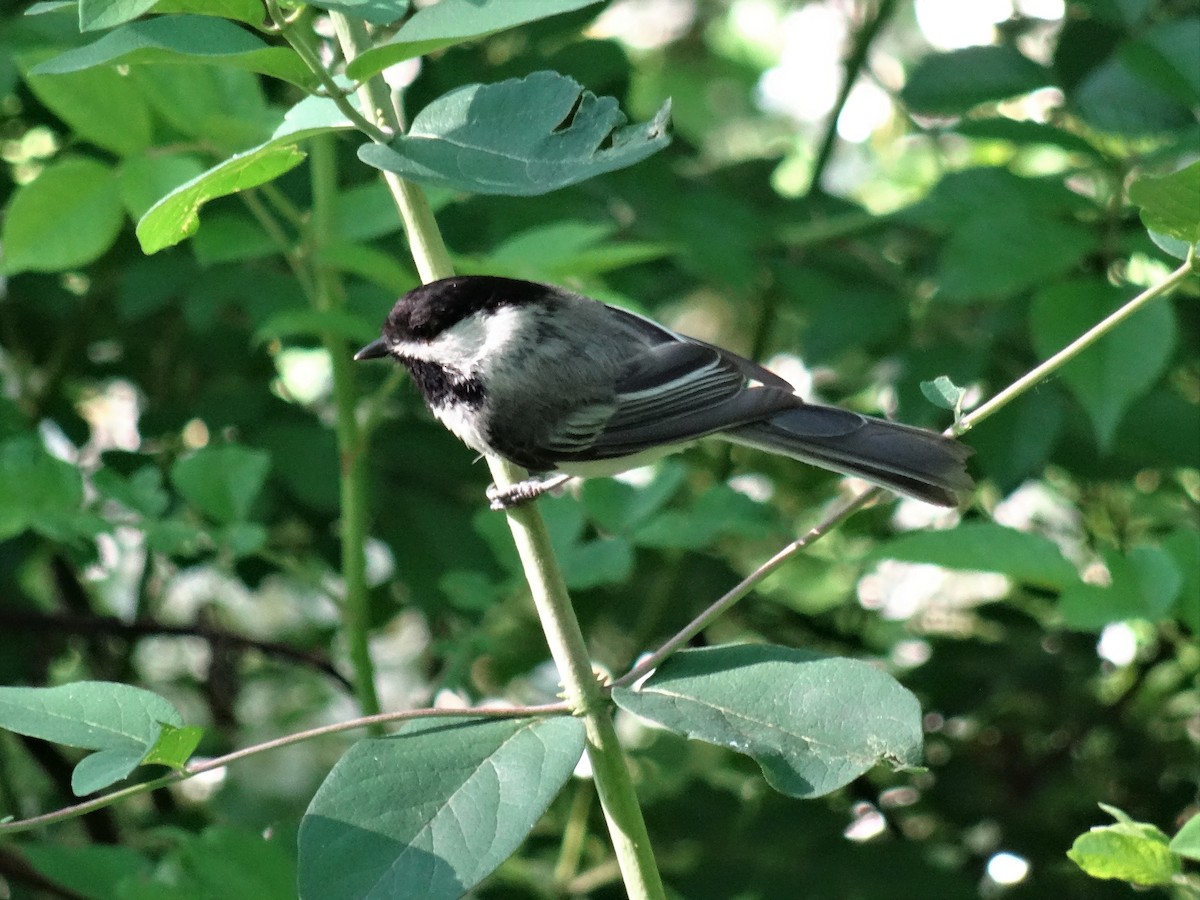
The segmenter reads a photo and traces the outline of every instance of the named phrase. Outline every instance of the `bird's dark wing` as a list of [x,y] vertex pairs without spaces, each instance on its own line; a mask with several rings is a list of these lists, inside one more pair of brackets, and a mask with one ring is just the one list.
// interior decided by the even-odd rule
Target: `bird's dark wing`
[[606,305],[609,311],[628,326],[653,343],[667,344],[685,342],[712,350],[736,366],[747,380],[754,381],[766,386],[779,388],[789,393],[794,392],[794,386],[783,378],[755,363],[731,352],[693,337],[680,335],[649,319],[625,309]]
[[755,365],[717,348],[676,334],[636,315],[618,310],[647,340],[647,346],[628,362],[627,368],[616,384],[612,402],[578,409],[559,423],[543,448],[560,461],[613,458],[632,455],[654,447],[687,442],[721,430],[752,422],[800,404],[787,383],[762,369],[772,385],[747,387],[747,380],[763,381]]

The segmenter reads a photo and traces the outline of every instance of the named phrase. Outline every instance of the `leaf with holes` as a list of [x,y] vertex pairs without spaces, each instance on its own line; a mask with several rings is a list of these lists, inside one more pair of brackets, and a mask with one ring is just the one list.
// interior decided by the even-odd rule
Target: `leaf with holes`
[[492,85],[469,85],[450,92],[423,109],[414,119],[410,130],[387,145],[367,144],[359,148],[359,156],[366,164],[424,183],[480,193],[524,196],[542,194],[640,161],[669,144],[666,128],[671,104],[664,105],[650,122],[628,127],[614,97],[597,97],[570,78],[557,73],[544,71]]

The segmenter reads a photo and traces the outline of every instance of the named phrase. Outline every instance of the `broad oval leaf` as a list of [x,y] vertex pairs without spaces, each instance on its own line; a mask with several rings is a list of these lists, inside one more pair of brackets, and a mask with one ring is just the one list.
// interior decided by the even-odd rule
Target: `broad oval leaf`
[[74,466],[50,454],[36,437],[21,435],[0,443],[0,542],[31,529],[59,537],[81,513],[84,496],[83,482],[79,470]]
[[906,562],[934,564],[952,569],[1001,573],[1020,583],[1060,591],[1079,582],[1078,572],[1053,542],[1046,537],[988,522],[968,522],[949,530],[908,532],[881,544],[871,555],[873,560],[892,559]]
[[121,231],[123,212],[116,176],[106,164],[88,158],[67,158],[49,165],[33,181],[18,188],[12,198],[0,232],[4,253],[0,261],[0,271],[10,275],[25,271],[58,271],[83,266],[94,261],[110,248]]
[[83,70],[97,66],[117,63],[172,62],[208,63],[236,67],[277,78],[307,89],[316,86],[316,78],[300,57],[289,48],[269,45],[256,36],[228,20],[194,15],[160,16],[128,23],[112,30],[90,44],[67,51],[31,69],[33,75],[50,75]]
[[395,900],[434,900],[459,898],[516,850],[571,774],[582,753],[584,744],[583,723],[571,717],[554,718],[483,720],[466,718],[432,719],[409,724],[397,736],[359,741],[341,758],[314,797],[301,824],[299,835],[299,880],[301,897],[311,900],[357,900],[374,896]]
[[910,76],[901,93],[904,103],[915,112],[930,115],[961,115],[980,103],[1006,99],[1052,83],[1053,77],[1049,70],[1026,57],[1013,47],[1006,46],[975,46],[929,56],[920,62]]
[[170,471],[171,481],[189,503],[214,520],[226,524],[245,520],[261,488],[270,467],[270,457],[266,452],[237,445],[205,447],[175,462]]
[[534,21],[597,4],[598,0],[505,0],[501,2],[480,3],[476,0],[441,0],[420,10],[408,20],[390,40],[363,52],[347,66],[347,74],[354,79],[364,79],[390,66],[408,59]]
[[127,776],[157,744],[164,725],[182,728],[182,717],[172,705],[158,695],[129,685],[106,682],[80,682],[51,688],[0,687],[0,727],[21,734],[69,746],[100,751],[82,759],[72,774],[72,789],[80,796],[99,790]]
[[407,133],[396,137],[389,145],[367,144],[359,148],[359,157],[367,164],[424,183],[480,193],[526,196],[545,193],[640,161],[668,145],[669,101],[650,122],[628,127],[614,97],[598,98],[570,78],[555,72],[544,71],[492,85],[468,85],[446,94],[419,112]]
[[148,102],[134,80],[112,69],[107,68],[53,75],[35,75],[28,72],[36,60],[44,58],[46,53],[19,57],[16,64],[25,71],[24,79],[35,96],[69,126],[79,137],[119,156],[127,156],[143,150],[153,144],[154,126]]
[[79,28],[81,32],[108,29],[134,19],[153,8],[159,0],[78,0]]
[[[1174,312],[1169,304],[1157,301],[1143,308],[1069,362],[1061,369],[1061,376],[1091,419],[1100,449],[1105,452],[1111,447],[1119,424],[1127,408],[1156,382],[1169,362],[1177,339]],[[1045,288],[1034,296],[1030,310],[1030,326],[1032,342],[1042,359],[1046,359],[1114,311],[1128,297],[1127,293],[1102,281],[1080,281],[1060,284]]]
[[736,645],[685,651],[675,654],[638,689],[616,688],[611,696],[624,709],[686,736],[731,748],[756,760],[773,788],[792,797],[816,797],[838,789],[884,760],[898,766],[918,766],[922,752],[921,712],[916,698],[893,678],[868,663],[770,645]]
[[1129,199],[1140,207],[1142,221],[1148,230],[1194,244],[1200,241],[1200,160],[1174,173],[1160,177],[1145,175],[1137,179],[1129,188]]

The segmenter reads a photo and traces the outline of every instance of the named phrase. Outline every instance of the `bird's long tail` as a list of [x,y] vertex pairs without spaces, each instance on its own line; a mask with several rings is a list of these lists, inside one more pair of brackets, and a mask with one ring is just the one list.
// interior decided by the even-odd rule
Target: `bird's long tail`
[[973,451],[958,441],[931,431],[869,417],[838,408],[807,404],[778,414],[765,421],[753,423],[725,432],[723,436],[732,441],[787,456],[844,474],[858,476],[902,494],[942,506],[957,506],[961,494],[970,491],[974,484],[964,464]]

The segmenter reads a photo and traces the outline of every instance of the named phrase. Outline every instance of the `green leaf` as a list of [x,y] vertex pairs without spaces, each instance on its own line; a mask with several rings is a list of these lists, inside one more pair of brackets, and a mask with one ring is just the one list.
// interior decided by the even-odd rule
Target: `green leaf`
[[234,156],[180,186],[153,205],[138,222],[136,232],[143,251],[148,255],[173,245],[194,233],[199,226],[199,209],[210,200],[263,184],[296,167],[307,155],[293,145],[265,149],[257,148]]
[[1068,628],[1084,631],[1098,631],[1108,624],[1133,619],[1161,620],[1169,614],[1183,584],[1183,575],[1170,554],[1164,549],[1153,546],[1134,547],[1125,557],[1114,551],[1105,554],[1105,561],[1111,577],[1111,584],[1105,587],[1082,583],[1069,586],[1059,598],[1058,609]]
[[149,878],[152,867],[150,860],[128,846],[68,842],[60,840],[54,843],[22,843],[19,853],[39,872],[51,880],[56,885],[74,892],[76,896],[92,900],[125,900],[124,882]]
[[469,85],[450,92],[418,112],[408,133],[395,138],[390,145],[367,144],[359,148],[359,158],[371,166],[425,183],[481,193],[525,196],[542,194],[640,161],[669,144],[666,128],[669,112],[668,102],[649,123],[629,127],[614,98],[598,98],[571,79],[554,72],[544,71],[492,85]]
[[392,253],[362,244],[354,243],[333,242],[321,248],[318,259],[319,263],[339,271],[353,274],[382,288],[390,294],[400,296],[418,285],[419,281],[415,273]]
[[43,58],[45,54],[23,56],[17,60],[24,74],[24,79],[35,96],[82,139],[120,156],[127,156],[141,152],[153,143],[153,123],[149,106],[133,80],[113,69],[100,69],[56,75],[38,75],[29,73],[35,59]]
[[648,521],[679,492],[687,478],[687,468],[676,461],[667,460],[661,463],[652,481],[647,485],[636,487],[614,479],[589,479],[584,481],[581,489],[583,502],[590,516],[597,526],[610,533],[629,534]]
[[1200,105],[1200,17],[1176,18],[1162,22],[1143,33],[1138,39],[1124,44],[1120,49],[1121,59],[1132,72],[1185,106]]
[[254,338],[256,343],[299,336],[316,337],[329,334],[360,346],[378,337],[379,329],[378,323],[368,320],[364,316],[345,310],[294,309],[282,311],[271,316],[256,332]]
[[690,737],[727,747],[756,759],[773,788],[792,797],[816,797],[838,789],[884,760],[898,767],[919,765],[922,745],[921,711],[915,697],[884,672],[867,663],[774,646],[738,645],[683,651],[674,655],[638,689],[617,688],[612,697],[621,708]]
[[0,443],[0,541],[13,537],[31,528],[52,538],[73,534],[73,522],[80,515],[83,499],[83,482],[76,467],[49,454],[35,437],[19,436]]
[[1200,532],[1187,528],[1180,528],[1163,540],[1163,549],[1170,553],[1181,576],[1182,582],[1177,601],[1177,618],[1195,634],[1200,634]]
[[1066,856],[1093,878],[1123,880],[1134,884],[1147,886],[1168,884],[1181,869],[1180,859],[1169,850],[1167,836],[1155,826],[1133,821],[1119,810],[1109,810],[1119,814],[1117,824],[1093,828],[1076,838]]
[[957,417],[961,410],[961,405],[967,390],[958,386],[948,376],[939,376],[933,380],[920,382],[920,388],[924,396],[932,403],[942,408],[953,411]]
[[155,6],[157,0],[78,0],[79,28],[81,32],[109,29],[135,19]]
[[0,272],[10,275],[25,271],[53,272],[83,266],[94,261],[112,246],[120,232],[123,216],[116,178],[109,167],[93,159],[69,157],[50,164],[31,182],[18,188],[12,197],[0,234],[4,254],[0,264]]
[[234,522],[228,525],[215,535],[216,539],[221,546],[235,558],[239,558],[251,555],[257,552],[266,545],[268,538],[267,529],[262,524],[245,522]]
[[1082,154],[1092,158],[1104,159],[1104,153],[1083,137],[1052,125],[1039,122],[996,117],[983,119],[965,119],[954,124],[954,132],[978,140],[989,140],[1004,141],[1018,146],[1037,145],[1052,145],[1068,152]]
[[1200,813],[1191,816],[1169,843],[1169,850],[1178,855],[1196,861],[1200,861]]
[[1129,192],[1130,200],[1139,207],[1142,221],[1148,230],[1182,240],[1193,245],[1200,241],[1200,160],[1170,175],[1159,177],[1143,175],[1130,185]]
[[264,18],[262,0],[159,0],[155,5],[155,12],[160,14],[175,13],[193,13],[199,15],[211,16],[239,21],[256,28],[263,26]]
[[764,538],[773,535],[772,508],[758,502],[726,485],[716,485],[694,498],[688,508],[666,510],[654,516],[632,532],[631,539],[637,546],[659,548],[703,549],[723,537],[735,535],[750,538]]
[[613,224],[568,221],[537,226],[510,237],[487,254],[480,257],[461,261],[460,270],[471,273],[489,274],[534,280],[557,280],[579,275],[599,273],[663,257],[671,252],[669,245],[650,243],[624,243],[607,240],[618,230]]
[[1082,119],[1097,131],[1121,135],[1138,136],[1166,134],[1195,124],[1195,116],[1186,105],[1178,103],[1136,74],[1118,53],[1092,70],[1069,97]]
[[206,447],[178,460],[171,468],[170,476],[173,484],[191,505],[218,522],[227,523],[244,521],[265,480],[270,464],[269,453],[237,445]]
[[118,172],[118,185],[124,207],[133,219],[138,220],[157,202],[184,184],[200,176],[204,171],[204,165],[197,157],[184,153],[156,153],[130,157],[123,161]]
[[917,563],[926,563],[962,570],[999,572],[1020,583],[1059,591],[1079,582],[1079,577],[1073,565],[1064,558],[1056,545],[1041,535],[1020,531],[989,522],[967,522],[949,530],[909,532],[882,543],[869,555],[871,560],[892,559]]
[[158,117],[181,135],[197,138],[198,145],[224,155],[243,150],[267,140],[285,118],[280,110],[268,104],[264,91],[264,81],[251,72],[211,65],[175,65],[167,63],[146,63],[128,69],[126,77],[137,85]]
[[399,900],[435,900],[460,897],[492,871],[518,847],[571,774],[582,753],[584,742],[583,722],[566,717],[503,720],[433,719],[408,724],[394,737],[359,741],[341,758],[318,791],[302,820],[299,836],[299,882],[301,897],[323,900],[347,900],[375,896]]
[[109,467],[99,468],[92,477],[92,483],[100,493],[145,517],[156,518],[162,515],[169,504],[169,498],[162,486],[162,473],[156,467],[147,465],[128,476],[122,476]]
[[[222,826],[210,826],[197,836],[178,829],[171,835],[179,842],[180,856],[195,885],[193,897],[197,900],[216,898],[223,900],[293,900],[296,896],[296,869],[290,837],[273,828],[255,830]],[[157,900],[157,895],[152,895],[145,900]]]
[[940,285],[939,299],[947,301],[995,300],[1038,286],[1074,268],[1084,256],[1093,250],[1096,240],[1092,229],[1070,220],[1063,220],[1016,206],[1010,206],[984,213],[977,212],[960,221],[943,249],[936,277]]
[[177,188],[154,205],[137,224],[137,235],[145,253],[152,253],[177,243],[195,232],[199,224],[198,213],[201,206],[212,199],[266,183],[300,164],[306,156],[295,145],[309,136],[352,127],[333,102],[326,98],[310,97],[293,106],[268,141],[233,156]]
[[199,744],[204,732],[202,728],[195,726],[178,727],[164,722],[157,740],[141,760],[142,765],[162,765],[177,770],[182,770]]
[[403,18],[410,6],[410,0],[316,0],[308,4],[314,7],[337,12],[361,19],[376,25],[389,25]]
[[[1146,306],[1068,363],[1060,371],[1061,377],[1091,418],[1100,450],[1109,451],[1122,416],[1129,405],[1155,384],[1170,360],[1176,341],[1176,328],[1174,314],[1169,304],[1158,302]],[[1098,280],[1068,282],[1047,287],[1034,295],[1030,311],[1030,326],[1033,344],[1042,359],[1047,359],[1112,312],[1128,298],[1125,291]]]
[[202,62],[235,67],[277,78],[306,89],[316,86],[316,78],[297,54],[289,48],[269,45],[241,27],[223,19],[192,15],[156,16],[127,24],[108,32],[93,43],[67,51],[35,67],[31,72],[36,75],[48,75],[79,71],[97,66],[120,63],[131,64],[151,62],[193,63]]
[[354,79],[362,80],[396,63],[459,43],[479,38],[526,23],[593,5],[599,0],[506,0],[500,3],[482,3],[477,0],[443,0],[420,10],[408,20],[390,40],[363,52],[347,68],[347,74]]
[[1011,45],[996,46],[975,46],[925,57],[910,75],[901,93],[901,99],[908,108],[919,114],[946,116],[959,115],[982,103],[1006,99],[1051,84],[1054,78],[1049,70],[1026,57]]
[[0,687],[0,727],[21,734],[65,745],[98,751],[80,762],[73,773],[72,786],[77,796],[99,790],[127,776],[157,743],[163,724],[182,727],[182,718],[172,705],[158,695],[129,685],[104,682],[80,682],[51,688]]

